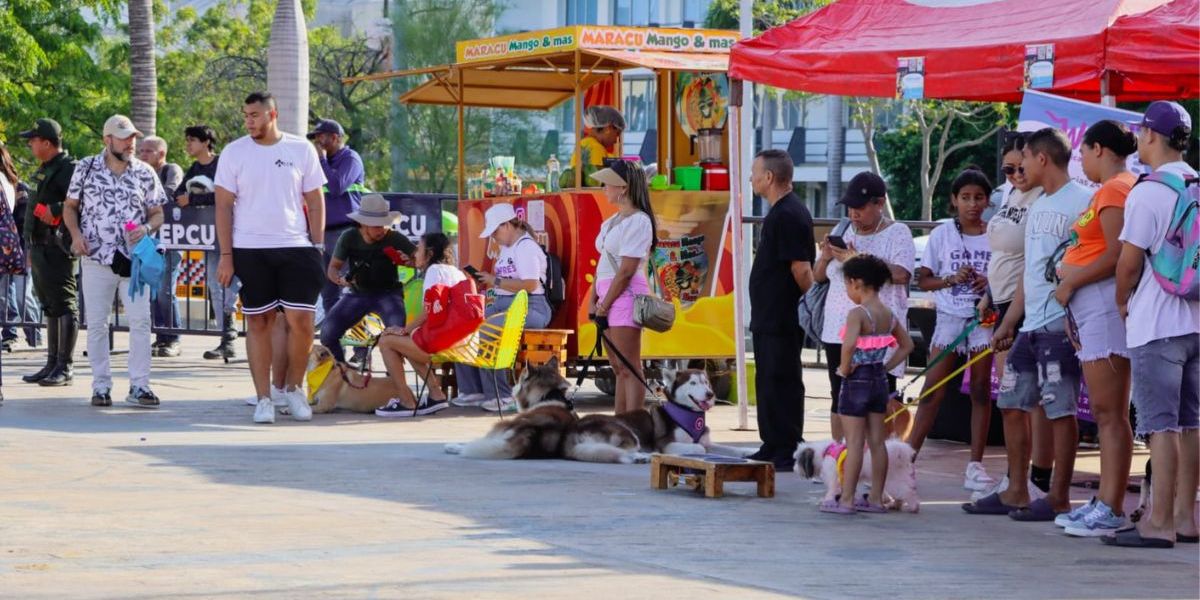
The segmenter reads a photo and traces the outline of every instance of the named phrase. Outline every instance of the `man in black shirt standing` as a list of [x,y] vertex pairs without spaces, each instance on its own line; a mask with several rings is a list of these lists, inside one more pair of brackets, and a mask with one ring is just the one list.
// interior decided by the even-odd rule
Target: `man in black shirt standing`
[[792,455],[803,434],[804,394],[800,355],[803,339],[798,317],[798,300],[813,284],[812,266],[816,252],[811,214],[794,193],[792,183],[793,165],[787,152],[772,149],[760,152],[752,163],[751,180],[754,193],[764,198],[771,206],[765,219],[749,279],[752,339],[756,362],[757,418],[762,446],[752,458],[774,462],[777,469],[790,470],[794,463]]

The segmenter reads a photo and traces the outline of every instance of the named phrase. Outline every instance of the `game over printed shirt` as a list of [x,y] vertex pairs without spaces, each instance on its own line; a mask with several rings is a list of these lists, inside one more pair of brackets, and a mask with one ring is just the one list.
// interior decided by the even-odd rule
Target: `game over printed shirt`
[[[931,234],[925,249],[921,264],[921,268],[927,268],[938,278],[954,275],[964,266],[970,265],[978,275],[986,277],[991,254],[987,234],[971,235],[962,235],[954,222],[939,225]],[[974,316],[981,293],[973,288],[971,283],[967,282],[935,291],[934,296],[937,312],[953,316],[969,318]]]

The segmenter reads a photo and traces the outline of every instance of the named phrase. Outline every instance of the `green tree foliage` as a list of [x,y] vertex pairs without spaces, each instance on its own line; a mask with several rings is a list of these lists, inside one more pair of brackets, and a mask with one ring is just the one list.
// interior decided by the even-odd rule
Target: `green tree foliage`
[[0,136],[13,146],[15,157],[23,171],[33,168],[33,160],[15,135],[41,117],[55,118],[63,127],[66,147],[76,155],[92,151],[100,146],[99,135],[104,119],[122,106],[128,106],[128,67],[112,61],[115,57],[124,60],[102,36],[102,26],[113,23],[120,3],[115,0],[0,0]]
[[[961,170],[970,165],[979,166],[996,184],[995,177],[997,160],[996,127],[1012,123],[1010,114],[1004,105],[969,105],[959,102],[927,101],[909,103],[900,127],[876,135],[880,166],[888,181],[889,193],[897,219],[942,219],[948,216],[950,184]],[[922,171],[928,175],[929,214],[922,215],[923,186]],[[929,155],[923,160],[924,136],[921,125],[922,119],[929,128]],[[972,108],[980,110],[972,116],[962,117]],[[951,110],[959,111],[952,120],[948,115]]]

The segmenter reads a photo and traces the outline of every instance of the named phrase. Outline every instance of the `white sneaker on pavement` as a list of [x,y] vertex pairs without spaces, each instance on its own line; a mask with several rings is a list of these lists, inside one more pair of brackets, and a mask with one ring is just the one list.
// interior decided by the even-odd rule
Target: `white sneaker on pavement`
[[968,490],[977,491],[982,491],[987,489],[996,485],[995,481],[991,476],[987,474],[983,464],[974,460],[968,463],[965,473],[963,487]]
[[512,397],[505,397],[498,400],[494,398],[487,399],[482,405],[483,410],[490,412],[497,412],[505,414],[518,412],[518,408],[515,401]]
[[256,404],[256,408],[253,419],[255,423],[266,424],[271,424],[275,422],[275,407],[270,398],[260,398]]
[[312,417],[312,410],[302,389],[296,388],[297,389],[287,391],[284,396],[289,412],[293,420],[300,421],[311,421]]
[[485,394],[480,393],[474,393],[470,394],[461,394],[450,400],[450,404],[457,407],[479,407],[483,405],[486,400]]
[[[280,408],[287,406],[287,402],[284,389],[271,386],[270,389],[270,397],[275,407]],[[255,396],[245,398],[245,404],[249,406],[257,406],[258,402],[258,398]]]

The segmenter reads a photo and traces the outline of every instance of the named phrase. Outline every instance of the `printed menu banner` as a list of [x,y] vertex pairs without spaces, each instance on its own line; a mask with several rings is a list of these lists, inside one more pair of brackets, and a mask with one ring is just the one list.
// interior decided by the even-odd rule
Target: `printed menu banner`
[[896,98],[906,100],[918,100],[924,98],[925,72],[924,57],[899,57],[897,64]]
[[1025,57],[1024,89],[1047,89],[1053,87],[1055,54],[1054,49],[1054,44],[1037,44],[1026,46]]

